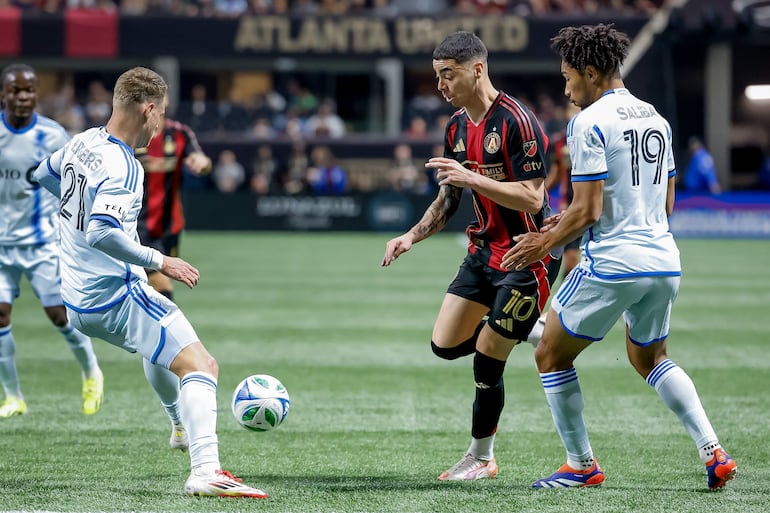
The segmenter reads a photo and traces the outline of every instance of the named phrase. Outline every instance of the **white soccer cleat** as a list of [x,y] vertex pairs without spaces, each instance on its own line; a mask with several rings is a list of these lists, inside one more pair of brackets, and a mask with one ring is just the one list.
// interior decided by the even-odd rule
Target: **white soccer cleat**
[[269,497],[264,491],[244,485],[241,480],[227,471],[221,470],[217,470],[212,473],[200,474],[193,470],[185,484],[185,494],[192,496],[227,497],[236,498],[250,498],[265,499]]
[[183,425],[179,424],[180,425],[172,425],[172,430],[170,439],[169,444],[170,449],[175,450],[179,450],[183,452],[187,451],[189,447],[189,441],[187,432]]
[[467,453],[453,466],[438,477],[439,480],[457,481],[458,480],[475,480],[489,478],[494,478],[498,472],[498,467],[494,458],[490,460],[483,460],[475,457]]

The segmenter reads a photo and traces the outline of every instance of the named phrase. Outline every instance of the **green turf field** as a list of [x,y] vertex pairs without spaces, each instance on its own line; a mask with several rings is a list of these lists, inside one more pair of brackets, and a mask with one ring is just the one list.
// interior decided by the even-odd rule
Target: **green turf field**
[[[595,452],[608,477],[601,489],[532,491],[530,482],[553,471],[565,460],[534,366],[531,345],[515,348],[506,370],[507,403],[499,430],[495,452],[501,469],[496,480],[472,483],[438,483],[436,476],[460,457],[469,443],[471,405],[474,391],[470,359],[448,362],[435,358],[428,348],[432,324],[443,295],[465,252],[454,235],[439,235],[418,245],[387,269],[379,266],[388,235],[209,234],[189,233],[183,241],[183,255],[203,272],[200,284],[193,292],[177,288],[177,300],[220,365],[219,434],[222,465],[272,495],[267,501],[187,498],[181,491],[190,466],[188,456],[168,451],[169,424],[142,372],[140,359],[99,341],[94,341],[106,376],[106,405],[89,419],[79,413],[79,371],[63,340],[47,320],[28,287],[15,305],[13,320],[19,370],[30,414],[0,421],[0,510],[183,512],[257,511],[270,512],[667,512],[770,512],[770,315],[770,244],[766,241],[680,241],[685,271],[672,325],[669,355],[692,375],[714,427],[739,466],[739,476],[721,493],[706,491],[704,470],[691,440],[677,420],[626,362],[622,332],[617,326],[605,341],[588,350],[577,362],[586,401],[586,415]],[[229,397],[238,380],[254,372],[279,376],[292,395],[291,411],[283,427],[272,433],[252,433],[238,427],[230,414]]]

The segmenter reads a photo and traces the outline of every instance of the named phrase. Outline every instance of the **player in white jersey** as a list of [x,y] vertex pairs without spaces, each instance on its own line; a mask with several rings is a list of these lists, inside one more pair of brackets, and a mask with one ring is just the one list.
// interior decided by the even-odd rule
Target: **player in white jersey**
[[0,419],[27,413],[27,407],[21,388],[15,361],[15,340],[12,333],[11,316],[13,302],[20,292],[21,278],[26,276],[50,320],[63,335],[80,366],[83,378],[82,395],[82,412],[89,415],[96,413],[101,407],[103,396],[103,378],[90,338],[75,330],[68,321],[60,293],[59,259],[58,204],[56,197],[40,187],[32,178],[32,174],[39,163],[69,141],[69,135],[57,122],[35,113],[38,95],[38,78],[33,68],[24,64],[12,64],[3,69],[1,77],[4,109],[1,114],[0,133],[0,378],[6,397],[0,408]]
[[139,244],[137,221],[142,204],[144,171],[134,155],[134,148],[146,146],[158,127],[165,110],[164,102],[167,86],[161,77],[152,70],[139,67],[128,70],[117,79],[113,95],[113,112],[106,126],[90,129],[78,135],[36,169],[35,178],[60,198],[62,270],[62,296],[73,324],[85,333],[98,337],[131,352],[138,352],[163,372],[169,370],[181,379],[179,411],[188,432],[192,472],[183,487],[188,495],[267,498],[263,491],[247,486],[220,466],[216,429],[218,364],[200,341],[188,320],[175,304],[148,285],[144,268],[152,268],[192,288],[198,283],[199,271],[182,259],[163,255],[155,249]]
[[666,343],[672,305],[677,296],[681,272],[679,254],[667,221],[674,204],[675,171],[669,123],[649,104],[637,99],[625,87],[619,71],[630,43],[626,35],[606,25],[563,28],[551,42],[561,56],[566,96],[582,110],[568,125],[568,144],[572,161],[573,202],[561,215],[549,220],[541,233],[524,234],[502,260],[508,269],[520,269],[584,231],[582,260],[561,286],[552,303],[553,315],[548,315],[543,336],[534,354],[555,424],[567,452],[567,462],[552,475],[534,482],[535,489],[600,485],[605,475],[595,460],[583,418],[583,398],[574,364],[575,358],[593,342],[603,338],[622,315],[627,327],[627,354],[632,365],[677,416],[691,436],[707,469],[707,486],[715,491],[736,475],[736,462],[722,449],[689,376],[667,357]]

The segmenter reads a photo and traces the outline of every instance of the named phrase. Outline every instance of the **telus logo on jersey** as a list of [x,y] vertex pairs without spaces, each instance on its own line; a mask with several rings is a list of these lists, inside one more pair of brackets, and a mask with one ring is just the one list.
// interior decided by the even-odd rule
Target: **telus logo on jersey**
[[111,204],[106,204],[104,207],[104,213],[112,216],[122,221],[125,217],[126,213],[121,205]]

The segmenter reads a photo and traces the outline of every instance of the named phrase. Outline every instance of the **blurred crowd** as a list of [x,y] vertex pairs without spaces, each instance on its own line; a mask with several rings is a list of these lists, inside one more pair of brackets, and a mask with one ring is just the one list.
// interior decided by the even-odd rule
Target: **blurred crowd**
[[524,16],[536,16],[554,12],[566,14],[612,12],[614,16],[626,14],[651,13],[661,5],[664,0],[0,0],[0,9],[7,7],[16,7],[25,11],[39,11],[49,13],[61,12],[67,9],[99,9],[119,12],[125,15],[168,15],[214,17],[235,17],[243,15],[263,15],[268,14],[291,15],[329,15],[362,14],[390,17],[407,14],[434,14],[450,12],[463,15],[508,13]]
[[[434,195],[437,186],[432,175],[422,165],[429,157],[442,155],[444,128],[454,109],[443,101],[432,87],[425,86],[406,102],[403,117],[403,129],[389,159],[338,159],[329,143],[353,134],[349,122],[338,116],[334,99],[320,97],[297,79],[289,79],[283,93],[274,90],[244,99],[234,87],[226,100],[216,101],[202,84],[193,85],[190,92],[191,100],[180,103],[175,110],[169,109],[168,116],[189,126],[202,141],[211,140],[221,141],[240,140],[254,141],[246,146],[257,149],[252,155],[239,154],[244,145],[234,145],[210,156],[214,162],[213,173],[204,177],[188,176],[186,186],[192,188],[215,188],[224,193],[247,191],[256,194],[312,194],[331,195],[357,191],[388,190]],[[77,97],[74,85],[65,81],[56,92],[42,96],[39,107],[41,113],[58,121],[71,133],[105,124],[111,113],[112,94],[100,80],[94,80],[87,86],[84,96]],[[534,99],[521,98],[536,112],[550,137],[560,137],[568,120],[563,100],[555,101],[549,94],[540,94]],[[285,155],[277,154],[270,143],[278,140],[291,143],[291,150]],[[413,147],[431,148],[430,153],[413,155]]]

